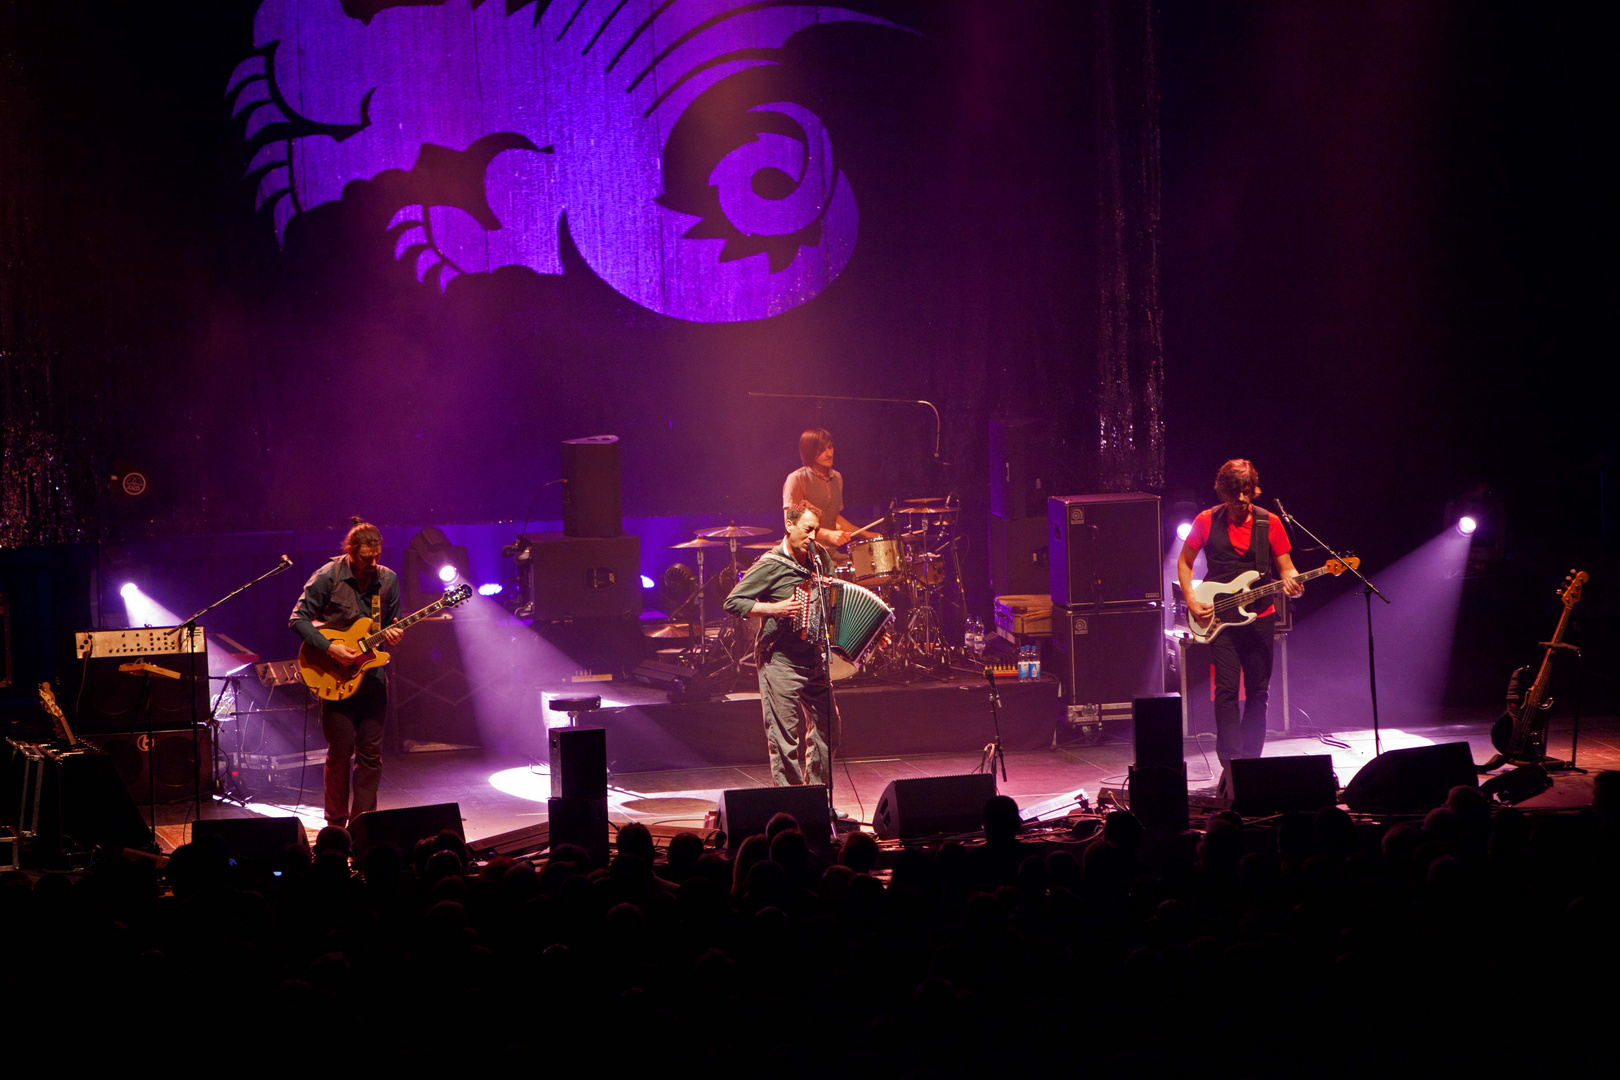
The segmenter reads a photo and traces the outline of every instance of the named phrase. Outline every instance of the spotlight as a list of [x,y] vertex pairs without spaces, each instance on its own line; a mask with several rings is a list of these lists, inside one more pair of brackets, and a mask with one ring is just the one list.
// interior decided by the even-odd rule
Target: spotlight
[[1180,540],[1185,541],[1191,532],[1192,526],[1191,522],[1184,521],[1176,527],[1176,534]]
[[454,581],[457,575],[457,571],[454,566],[445,563],[438,571],[438,578],[443,582],[447,584]]
[[653,589],[655,585],[654,581],[648,576],[644,574],[639,577],[643,589]]
[[1458,533],[1464,536],[1471,536],[1476,531],[1478,524],[1474,517],[1467,515],[1463,515],[1457,520],[1456,527]]
[[503,590],[503,585],[496,583],[488,583],[479,586],[478,591],[479,595],[486,596],[491,596],[500,594]]
[[121,597],[127,601],[132,599],[140,594],[138,586],[131,582],[123,585],[120,590]]

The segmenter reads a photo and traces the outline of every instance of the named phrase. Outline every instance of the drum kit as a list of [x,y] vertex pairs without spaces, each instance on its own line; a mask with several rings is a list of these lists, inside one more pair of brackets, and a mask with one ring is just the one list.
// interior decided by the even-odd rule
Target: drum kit
[[[887,514],[856,532],[865,532],[884,524],[884,534],[852,541],[845,552],[831,550],[837,580],[859,587],[847,592],[871,597],[898,616],[885,639],[862,648],[865,657],[858,665],[834,658],[833,679],[848,679],[861,669],[877,674],[908,668],[937,671],[949,663],[949,650],[943,638],[940,609],[950,589],[959,589],[960,574],[953,555],[960,507],[953,496],[909,499],[892,503]],[[693,539],[670,547],[695,554],[697,574],[676,563],[665,576],[680,610],[691,621],[690,643],[680,658],[705,675],[752,666],[757,623],[727,615],[720,605],[755,559],[781,542],[770,529],[734,525],[697,531]],[[727,560],[710,573],[706,564],[715,555]]]

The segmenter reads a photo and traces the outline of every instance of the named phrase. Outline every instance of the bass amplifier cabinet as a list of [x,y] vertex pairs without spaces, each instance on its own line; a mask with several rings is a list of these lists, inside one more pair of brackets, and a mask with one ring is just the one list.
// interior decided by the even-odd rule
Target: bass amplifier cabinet
[[1140,607],[1161,602],[1165,593],[1159,497],[1144,492],[1052,497],[1048,501],[1048,534],[1051,573],[1050,590],[1054,604],[1062,606]]
[[1053,616],[1055,668],[1062,688],[1064,703],[1069,706],[1094,707],[1100,719],[1131,719],[1134,699],[1161,696],[1165,687],[1165,644],[1162,609],[1155,607],[1129,611],[1101,611],[1054,608]]
[[524,534],[517,557],[519,565],[519,617],[545,621],[620,617],[639,618],[642,606],[639,536],[625,535],[610,537],[574,537],[559,533]]
[[[93,735],[113,731],[145,731],[149,723],[143,703],[143,688],[148,690],[153,729],[189,728],[193,723],[206,721],[210,715],[208,660],[199,635],[198,651],[182,654],[132,652],[120,654],[90,653],[81,645],[73,679],[64,698],[79,703],[74,725],[76,732]],[[183,676],[179,679],[157,676],[148,677],[119,670],[121,666],[140,659]],[[117,632],[134,634],[138,631]]]

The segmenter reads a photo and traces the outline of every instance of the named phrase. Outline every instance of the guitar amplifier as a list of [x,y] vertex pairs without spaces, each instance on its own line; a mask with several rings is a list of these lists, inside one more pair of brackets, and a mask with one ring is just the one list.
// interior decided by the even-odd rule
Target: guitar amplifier
[[1067,607],[1138,608],[1163,601],[1164,578],[1159,497],[1147,493],[1131,492],[1115,494],[1052,497],[1048,501],[1048,536],[1050,560],[1050,591],[1054,604]]
[[1163,612],[1158,606],[1131,611],[1060,608],[1053,609],[1054,659],[1066,706],[1095,707],[1099,719],[1130,719],[1133,715],[1133,699],[1155,697],[1164,693],[1166,644],[1163,631]]

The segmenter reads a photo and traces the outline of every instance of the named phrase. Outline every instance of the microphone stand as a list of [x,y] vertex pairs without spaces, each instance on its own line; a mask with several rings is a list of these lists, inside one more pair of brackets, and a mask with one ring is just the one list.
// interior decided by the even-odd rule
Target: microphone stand
[[817,592],[823,630],[822,656],[828,699],[827,766],[827,804],[833,842],[837,842],[837,813],[833,798],[835,758],[841,733],[841,724],[837,709],[831,665],[832,655],[833,627],[829,617],[827,576],[821,574],[822,558],[830,558],[816,545],[811,551],[815,565],[814,586]]
[[1326,544],[1302,523],[1286,511],[1279,500],[1275,500],[1276,508],[1285,525],[1293,525],[1303,532],[1331,557],[1342,563],[1349,572],[1362,582],[1365,605],[1368,636],[1368,668],[1375,750],[1375,757],[1381,755],[1381,743],[1376,686],[1376,670],[1373,628],[1371,612],[1371,598],[1375,595],[1388,605],[1391,601],[1380,592],[1365,575],[1349,562],[1347,557]]
[[[294,561],[284,553],[274,568],[244,583],[214,602],[199,610],[174,629],[175,636],[184,635],[184,650],[189,659],[187,666],[188,695],[190,699],[194,767],[200,763],[200,751],[196,694],[195,647],[201,628],[197,623],[202,617],[252,586],[291,567]],[[193,821],[201,818],[200,784],[195,773],[193,778]],[[155,791],[151,796],[154,834],[156,826]],[[155,753],[155,746],[149,734],[148,755]],[[210,760],[210,776],[214,773],[213,764]],[[202,651],[206,662],[206,645]],[[153,763],[148,761],[149,774]]]
[[984,758],[981,762],[981,768],[988,764],[993,779],[999,764],[1002,783],[1007,781],[1004,753],[999,725],[999,711],[1000,699],[993,668],[987,664],[984,669],[984,674],[989,684],[990,690],[989,696],[991,706],[993,726],[993,741],[986,749]]

